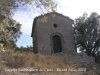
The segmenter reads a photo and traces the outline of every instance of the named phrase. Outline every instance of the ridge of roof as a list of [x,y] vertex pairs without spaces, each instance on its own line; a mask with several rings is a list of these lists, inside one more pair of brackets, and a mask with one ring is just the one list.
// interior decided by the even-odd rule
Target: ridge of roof
[[68,20],[73,22],[73,20],[67,16],[62,15],[61,13],[55,12],[51,12],[44,14],[42,16],[42,14],[38,16],[35,17],[34,20],[32,27],[32,30],[31,37],[33,37],[34,29],[36,25],[36,20],[44,17],[45,16],[51,15],[52,14],[56,14],[67,19],[68,19]]
[[72,19],[67,16],[63,15],[62,13],[54,12],[50,12],[45,14],[42,15],[42,14],[38,16],[37,16],[33,19],[39,19],[45,16],[51,15],[52,14],[56,14],[63,17],[69,19],[67,20],[74,21]]

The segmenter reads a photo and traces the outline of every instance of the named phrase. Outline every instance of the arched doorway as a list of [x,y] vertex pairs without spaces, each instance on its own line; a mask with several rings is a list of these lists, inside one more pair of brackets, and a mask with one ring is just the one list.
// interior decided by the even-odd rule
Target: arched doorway
[[54,35],[52,38],[53,44],[53,49],[54,53],[62,52],[62,50],[61,39],[58,35]]

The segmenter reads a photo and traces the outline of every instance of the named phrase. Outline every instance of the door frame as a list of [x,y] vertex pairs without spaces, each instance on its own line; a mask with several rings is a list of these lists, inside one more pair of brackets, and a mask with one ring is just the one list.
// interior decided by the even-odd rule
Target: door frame
[[52,40],[53,36],[58,35],[61,39],[61,43],[62,51],[63,53],[64,45],[63,36],[59,33],[55,32],[57,33],[53,33],[50,37],[50,41],[51,49],[51,54],[54,54],[53,45],[53,41]]
[[[52,38],[53,44],[53,49],[54,53],[57,53],[62,52],[62,45],[60,36],[56,35],[55,34]],[[59,46],[59,47],[58,48],[58,46]]]

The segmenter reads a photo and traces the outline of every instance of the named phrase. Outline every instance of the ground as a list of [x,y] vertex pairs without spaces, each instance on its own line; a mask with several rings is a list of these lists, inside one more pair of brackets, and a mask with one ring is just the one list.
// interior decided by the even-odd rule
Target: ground
[[92,67],[91,65],[91,67],[85,66],[81,64],[71,61],[69,61],[64,58],[58,58],[54,56],[48,55],[45,56],[40,54],[35,54],[32,52],[26,52],[22,53],[18,52],[15,52],[11,50],[6,50],[6,52],[4,52],[0,53],[0,75],[98,75],[100,74],[99,70],[96,70],[98,69]]

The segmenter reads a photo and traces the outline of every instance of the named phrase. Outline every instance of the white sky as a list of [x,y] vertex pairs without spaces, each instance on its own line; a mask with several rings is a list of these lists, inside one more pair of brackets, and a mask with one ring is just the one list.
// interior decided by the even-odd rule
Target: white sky
[[[65,15],[71,18],[71,19],[74,19],[82,15],[85,12],[89,14],[93,12],[97,12],[98,14],[100,14],[100,0],[54,0],[59,5],[57,6],[57,11],[58,13],[62,13],[63,15]],[[30,37],[31,36],[32,24],[33,23],[34,17],[38,16],[38,15],[41,15],[41,13],[38,13],[38,10],[36,11],[36,9],[35,10],[30,11],[30,9],[31,7],[29,7],[27,9],[29,9],[29,10],[24,10],[24,9],[22,9],[22,8],[15,13],[14,17],[13,17],[16,21],[20,22],[22,24],[22,29],[21,30],[23,34],[22,36],[27,35],[27,37]],[[21,44],[20,45],[22,45],[23,46],[23,43],[24,43],[24,46],[26,46],[26,45],[31,45],[32,41],[30,40],[30,42],[28,44],[27,41],[26,41],[26,43],[24,43],[24,40],[27,40],[27,38],[24,39],[24,38],[20,38],[20,42],[16,44],[19,44],[21,42]],[[23,41],[21,39],[23,39]],[[27,44],[25,45],[25,44]],[[28,38],[29,39],[29,38]],[[31,38],[30,39],[31,39]],[[19,45],[18,46],[19,46]]]

